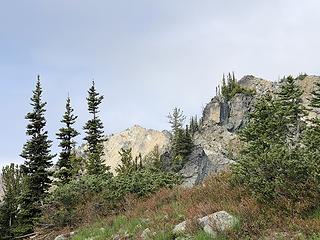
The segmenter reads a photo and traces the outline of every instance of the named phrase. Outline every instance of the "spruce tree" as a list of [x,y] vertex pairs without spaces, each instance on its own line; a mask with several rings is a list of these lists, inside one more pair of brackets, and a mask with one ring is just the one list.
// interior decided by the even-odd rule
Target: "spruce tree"
[[[304,134],[303,142],[307,148],[307,150],[309,154],[310,159],[314,160],[316,165],[317,164],[320,168],[320,144],[319,146],[320,138],[320,119],[318,115],[315,116],[315,117],[309,120],[309,123],[306,130]],[[311,98],[309,104],[310,110],[312,110],[318,114],[318,112],[320,108],[320,81],[315,82],[315,83],[313,91],[311,93]]]
[[318,81],[314,83],[314,88],[311,93],[311,97],[312,96],[310,100],[310,105],[309,103],[310,107],[311,107],[315,109],[320,109],[320,82],[318,79]]
[[133,160],[132,152],[132,148],[127,149],[121,148],[121,149],[119,152],[119,153],[121,157],[121,164],[116,168],[116,172],[120,175],[124,175],[129,174],[136,171],[140,170],[143,168],[142,163],[142,158],[141,154]]
[[307,114],[306,108],[302,105],[302,96],[303,92],[297,84],[295,79],[291,76],[286,78],[286,79],[280,87],[280,91],[276,94],[277,96],[277,101],[279,108],[279,114],[282,119],[282,124],[279,126],[282,126],[283,133],[286,137],[287,144],[292,147],[298,144],[300,139],[301,134],[305,126],[304,118]]
[[104,155],[103,148],[104,137],[103,124],[101,120],[98,115],[99,111],[99,105],[101,104],[104,97],[99,94],[96,90],[95,86],[95,82],[93,80],[92,86],[89,90],[87,99],[88,109],[89,113],[92,114],[92,118],[85,124],[84,128],[86,135],[84,139],[87,143],[87,155],[88,153],[87,168],[88,174],[98,175],[106,173],[109,169],[109,167],[105,166],[103,162],[102,156]]
[[[313,203],[318,201],[320,196],[318,188],[320,180],[317,176],[320,176],[319,171],[319,165],[313,155],[319,156],[308,149],[308,144],[302,144],[305,128],[304,117],[306,113],[301,100],[302,92],[290,77],[281,84],[283,84],[273,100],[269,95],[265,96],[258,100],[254,107],[254,111],[249,116],[249,120],[247,124],[240,134],[243,143],[239,159],[233,167],[233,172],[234,180],[242,186],[249,190],[257,199],[265,203],[275,205],[294,214],[297,205],[301,206],[301,199],[308,200],[304,202]],[[302,206],[307,210],[310,206],[306,205]]]
[[14,164],[9,165],[4,167],[1,174],[3,185],[4,192],[4,196],[3,201],[0,207],[0,239],[12,239],[14,236],[14,228],[17,227],[17,216],[19,203],[18,200],[22,190],[22,180],[23,176],[19,166]]
[[52,181],[50,178],[50,174],[49,169],[52,165],[52,160],[55,156],[50,153],[51,142],[48,138],[48,133],[45,129],[46,124],[46,120],[44,115],[46,103],[42,101],[42,90],[39,75],[38,77],[36,87],[34,91],[31,100],[32,111],[26,115],[26,118],[29,122],[26,133],[29,138],[23,147],[23,150],[21,156],[25,159],[25,163],[21,167],[25,176],[24,181],[24,188],[21,197],[21,203],[20,201],[21,208],[18,215],[20,228],[20,233],[27,233],[33,231],[34,220],[40,215],[42,202],[46,196]]
[[167,116],[171,125],[172,133],[174,136],[177,132],[177,131],[183,127],[183,122],[185,121],[185,117],[182,110],[179,108],[175,107],[173,110],[172,115],[170,112],[168,116]]
[[66,110],[61,121],[65,126],[59,129],[59,133],[56,133],[57,137],[60,141],[59,147],[63,148],[62,149],[57,164],[58,169],[55,175],[59,180],[59,183],[64,184],[68,183],[72,178],[73,172],[72,159],[75,157],[73,151],[75,146],[75,142],[74,138],[80,134],[72,127],[74,126],[77,116],[73,114],[74,110],[71,106],[71,101],[69,96],[66,101]]

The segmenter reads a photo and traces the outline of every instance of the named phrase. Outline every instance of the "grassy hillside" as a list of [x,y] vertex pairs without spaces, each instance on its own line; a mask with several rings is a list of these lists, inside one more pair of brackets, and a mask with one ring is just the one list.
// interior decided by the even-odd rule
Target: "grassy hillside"
[[163,189],[148,198],[138,199],[131,196],[127,196],[125,206],[122,214],[115,215],[100,219],[95,222],[88,222],[83,226],[79,227],[72,239],[78,240],[87,239],[112,239],[119,237],[118,239],[141,239],[142,232],[149,227],[151,234],[151,239],[173,239],[178,236],[172,235],[172,230],[175,225],[187,219],[191,220],[187,232],[183,235],[189,239],[211,239],[209,235],[205,234],[196,223],[197,218],[219,211],[224,210],[235,216],[239,219],[239,224],[231,231],[219,236],[219,239],[311,239],[320,239],[320,219],[320,211],[316,210],[307,214],[300,214],[298,209],[293,213],[288,214],[276,208],[260,204],[239,187],[235,188],[230,185],[229,180],[230,174],[224,174],[219,176],[210,178],[201,185],[190,189],[174,188],[176,189]]

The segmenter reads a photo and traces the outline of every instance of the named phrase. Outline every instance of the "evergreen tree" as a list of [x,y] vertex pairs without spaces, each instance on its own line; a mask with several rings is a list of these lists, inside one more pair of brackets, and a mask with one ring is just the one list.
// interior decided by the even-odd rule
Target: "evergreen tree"
[[183,111],[179,108],[175,107],[173,110],[172,115],[170,112],[168,116],[167,116],[171,125],[172,133],[174,135],[176,134],[178,130],[182,128],[186,117],[184,116]]
[[197,114],[195,117],[191,117],[190,120],[189,127],[190,125],[190,135],[193,136],[194,136],[194,135],[199,129],[199,125],[197,117]]
[[295,79],[291,76],[286,78],[286,79],[280,87],[280,91],[277,94],[277,102],[279,106],[279,115],[281,116],[283,123],[280,125],[284,127],[281,129],[285,132],[282,133],[285,135],[287,143],[289,143],[289,146],[293,146],[299,143],[300,136],[305,126],[304,118],[307,114],[306,108],[302,105],[302,96],[303,92],[297,84]]
[[314,88],[311,93],[312,97],[310,101],[310,107],[314,108],[315,109],[319,109],[320,107],[320,81],[316,81],[314,85],[315,85]]
[[225,76],[223,73],[222,83],[221,92],[222,96],[226,97],[226,99],[229,93],[229,90],[227,85],[226,82]]
[[105,166],[103,162],[102,156],[104,155],[103,148],[104,137],[103,124],[101,120],[98,115],[99,111],[99,105],[101,104],[104,97],[97,93],[95,86],[95,82],[93,80],[92,86],[89,90],[87,100],[89,113],[92,114],[92,118],[85,124],[84,128],[86,135],[84,139],[88,145],[87,153],[88,155],[87,170],[89,174],[93,174],[98,175],[106,173],[109,169],[109,167]]
[[19,165],[10,164],[12,165],[5,166],[2,171],[1,175],[3,184],[4,196],[2,205],[0,207],[0,239],[12,239],[14,236],[14,228],[17,227],[17,220],[18,206],[19,204],[18,199],[21,193],[22,189],[22,178],[23,176],[20,169]]
[[184,162],[184,161],[189,154],[191,153],[193,145],[192,137],[191,137],[188,126],[186,126],[186,129],[178,129],[176,134],[174,136],[172,144],[173,157],[175,161],[179,161]]
[[116,168],[116,172],[119,174],[124,174],[122,175],[128,174],[132,172],[137,171],[143,168],[142,165],[142,158],[141,154],[133,160],[132,153],[132,148],[127,149],[121,148],[120,152],[119,153],[121,157],[121,164]]
[[21,156],[25,159],[25,163],[21,166],[22,170],[25,175],[24,182],[25,185],[21,197],[21,208],[18,215],[19,224],[21,233],[25,233],[32,232],[33,228],[33,222],[40,214],[40,207],[43,200],[46,196],[51,183],[49,168],[52,166],[52,160],[54,156],[50,152],[51,142],[48,138],[48,134],[45,130],[46,120],[44,116],[45,111],[46,102],[42,102],[42,90],[39,75],[31,101],[32,111],[26,115],[26,118],[29,122],[26,133],[30,138],[25,144]]
[[[314,161],[306,144],[301,144],[305,124],[303,118],[306,113],[301,101],[301,91],[290,78],[283,83],[275,100],[268,95],[261,98],[257,102],[246,126],[240,133],[243,144],[239,159],[233,168],[233,174],[235,182],[246,188],[259,200],[265,203],[276,205],[292,213],[297,209],[296,206],[302,204],[301,199],[307,200],[306,202],[313,204],[318,201],[320,196],[318,187],[320,182],[319,175],[319,164]],[[310,206],[306,205],[303,207],[307,210]]]
[[57,164],[58,169],[55,175],[59,180],[59,184],[60,183],[64,184],[69,182],[72,178],[73,172],[72,159],[76,155],[72,152],[76,143],[74,139],[79,134],[73,127],[74,124],[77,118],[73,113],[74,109],[71,106],[71,101],[69,96],[66,102],[66,110],[61,121],[65,126],[59,129],[59,133],[56,133],[57,137],[60,141],[59,147],[63,148],[62,149]]

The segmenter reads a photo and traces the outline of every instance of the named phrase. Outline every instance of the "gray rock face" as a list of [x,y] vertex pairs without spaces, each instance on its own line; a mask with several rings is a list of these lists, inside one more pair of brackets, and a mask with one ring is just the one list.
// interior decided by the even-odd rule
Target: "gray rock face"
[[229,110],[230,108],[229,116],[228,120],[224,120],[226,121],[222,123],[222,125],[226,125],[226,127],[230,132],[234,132],[239,129],[246,123],[248,114],[251,110],[252,104],[254,97],[249,95],[243,94],[237,94],[230,100],[229,105]]
[[[276,87],[276,83],[251,76],[244,76],[239,82],[240,86],[256,91],[254,96],[242,93],[236,94],[230,101],[226,101],[223,96],[216,96],[205,106],[203,113],[203,126],[200,131],[195,134],[194,139],[195,146],[198,146],[193,154],[190,155],[189,161],[182,172],[186,179],[184,183],[187,186],[200,183],[207,175],[216,173],[228,169],[231,164],[234,163],[238,150],[239,142],[239,138],[236,132],[246,124],[248,115],[252,110],[254,103],[258,97],[269,92],[275,91]],[[202,148],[205,154],[199,154],[199,148]]]
[[198,223],[202,226],[203,230],[209,234],[215,237],[218,233],[222,233],[226,231],[230,230],[237,224],[237,220],[235,217],[224,211],[220,211],[204,217],[198,219]]
[[203,118],[204,124],[208,124],[212,122],[226,127],[229,131],[234,132],[243,126],[248,112],[250,111],[255,99],[260,96],[268,92],[273,92],[276,88],[276,84],[270,81],[264,80],[250,75],[242,78],[239,82],[240,86],[250,89],[255,91],[255,96],[251,96],[246,94],[240,93],[235,95],[231,100],[227,102],[222,96],[216,96],[208,103],[204,109],[203,114]]
[[181,174],[184,179],[182,185],[182,186],[187,187],[191,187],[200,183],[201,183],[208,174],[212,167],[210,162],[202,147],[198,146],[196,147],[195,147],[193,151],[186,162],[186,163],[179,173]]

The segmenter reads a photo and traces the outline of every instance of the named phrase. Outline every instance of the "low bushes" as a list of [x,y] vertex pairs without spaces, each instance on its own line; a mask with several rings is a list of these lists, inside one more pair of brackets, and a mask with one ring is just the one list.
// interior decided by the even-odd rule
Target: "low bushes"
[[57,187],[52,193],[46,201],[43,211],[43,217],[42,221],[58,226],[70,226],[78,224],[111,214],[118,213],[124,209],[123,204],[127,195],[132,195],[135,197],[145,197],[155,192],[161,188],[171,188],[178,183],[180,178],[176,175],[168,172],[154,171],[147,169],[142,169],[138,171],[133,171],[124,175],[120,174],[114,177],[89,175],[85,176],[78,180],[74,180],[67,184]]

